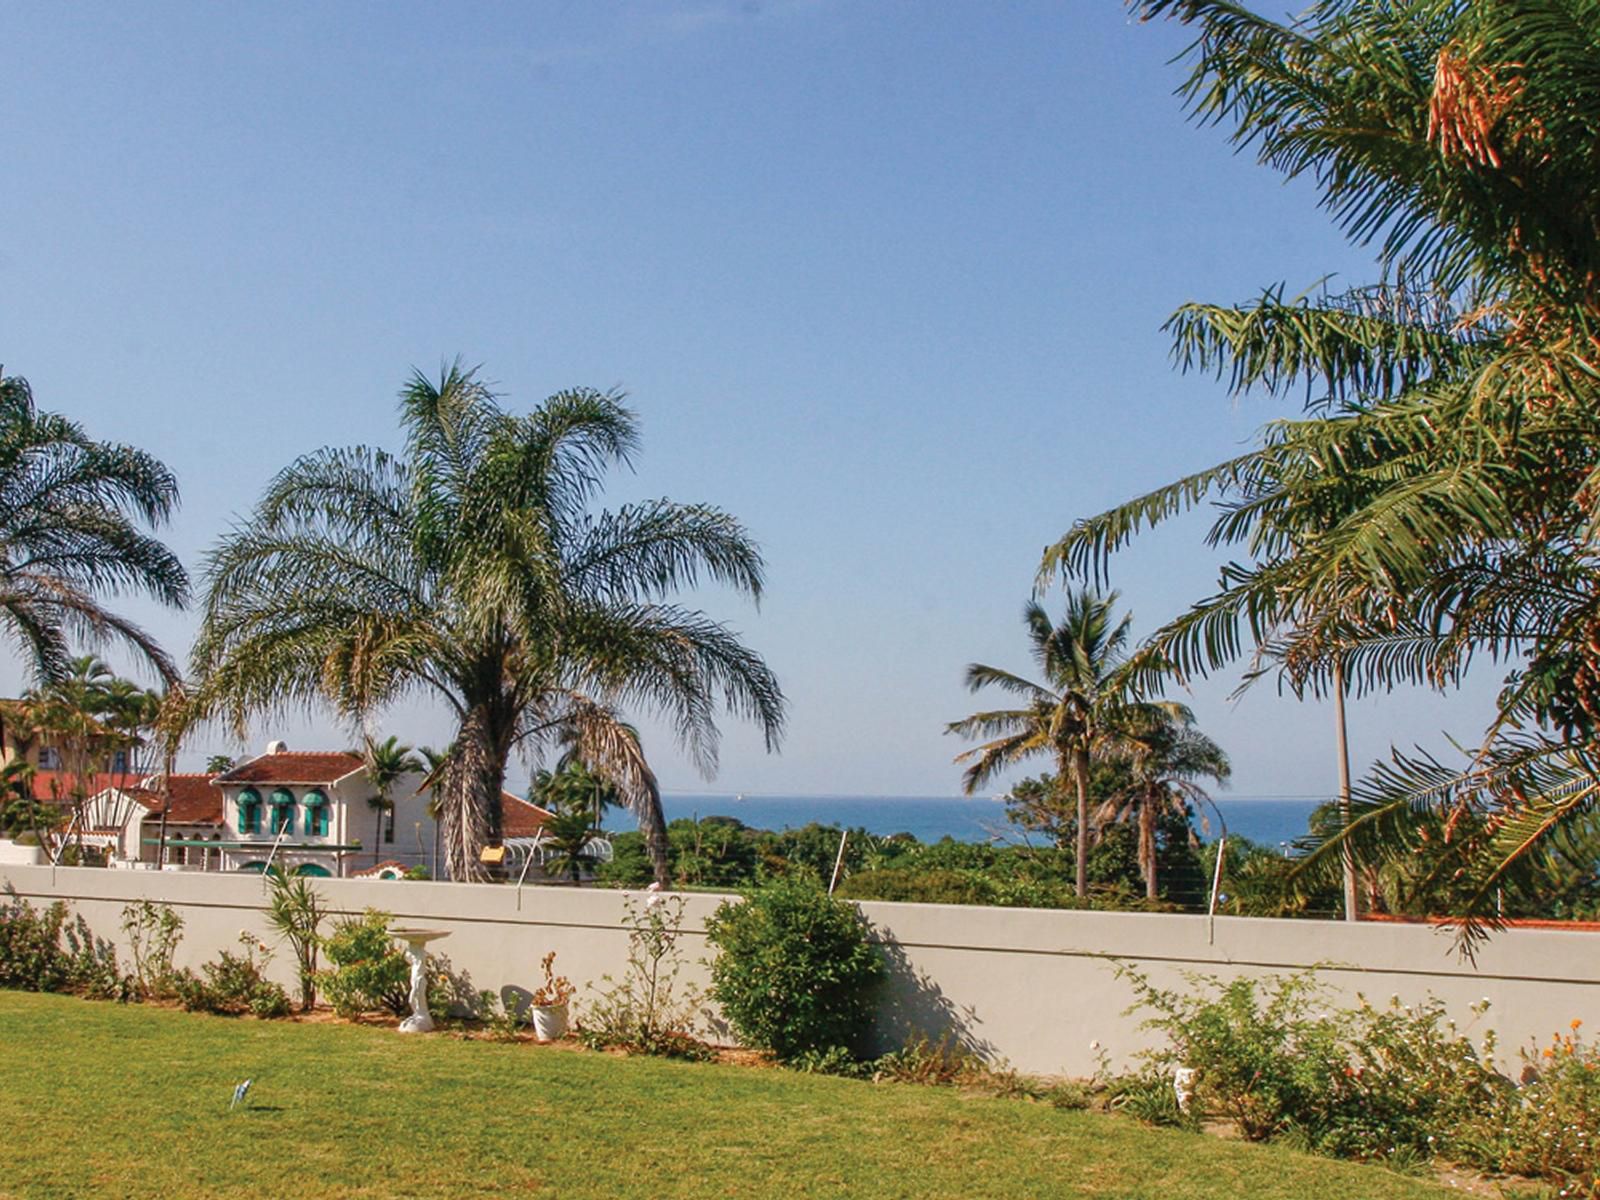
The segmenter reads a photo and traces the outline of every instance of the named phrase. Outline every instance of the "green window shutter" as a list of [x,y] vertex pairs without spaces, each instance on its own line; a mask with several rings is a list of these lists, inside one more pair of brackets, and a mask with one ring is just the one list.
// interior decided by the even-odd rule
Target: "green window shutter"
[[237,798],[238,826],[241,833],[259,833],[260,827],[261,797],[253,788],[246,788],[240,792]]
[[270,802],[273,812],[272,828],[271,832],[275,835],[279,834],[294,835],[295,801],[293,794],[286,789],[280,788],[273,792]]
[[326,836],[329,828],[329,808],[326,796],[319,790],[310,790],[303,795],[302,802],[306,810],[305,833],[315,836]]

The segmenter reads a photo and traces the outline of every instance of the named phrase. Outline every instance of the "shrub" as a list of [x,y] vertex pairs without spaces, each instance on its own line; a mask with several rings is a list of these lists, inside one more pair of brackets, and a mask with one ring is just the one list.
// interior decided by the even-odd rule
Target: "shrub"
[[882,951],[869,940],[867,928],[855,906],[828,896],[817,883],[797,877],[781,879],[751,893],[744,901],[724,903],[707,923],[708,939],[720,953],[712,963],[713,995],[745,1043],[772,1050],[781,1061],[809,1052],[857,1046],[873,1017],[877,993],[887,973]]
[[61,933],[66,921],[67,907],[59,900],[39,912],[8,888],[6,901],[0,905],[0,986],[30,991],[49,992],[64,990],[69,976],[69,966],[60,945]]
[[1260,1140],[1288,1134],[1314,1151],[1341,1157],[1403,1161],[1450,1151],[1460,1129],[1476,1114],[1493,1109],[1509,1087],[1491,1068],[1492,1038],[1479,1050],[1449,1022],[1439,1001],[1403,1008],[1397,998],[1381,1010],[1363,1000],[1357,1009],[1330,1010],[1312,974],[1221,982],[1210,977],[1189,977],[1190,987],[1181,992],[1155,989],[1143,975],[1124,969],[1143,1005],[1156,1011],[1148,1026],[1165,1032],[1171,1047],[1146,1056],[1146,1070],[1113,1084],[1113,1093],[1132,1098],[1123,1105],[1165,1109],[1160,1084],[1171,1092],[1171,1068],[1180,1064],[1197,1070],[1196,1106],[1231,1119],[1247,1139]]
[[409,994],[410,968],[408,960],[395,944],[388,931],[390,914],[368,909],[361,917],[347,919],[336,924],[334,931],[323,940],[323,950],[332,966],[319,973],[320,989],[339,1015],[347,1017],[380,1008],[402,1018],[410,1012]]
[[218,961],[204,964],[199,975],[189,971],[179,972],[174,979],[174,987],[180,1003],[186,1010],[207,1012],[222,1015],[241,1015],[247,1012],[263,1019],[287,1016],[291,1008],[288,995],[281,986],[265,977],[265,970],[271,956],[265,943],[258,942],[246,932],[238,937],[244,953],[221,952]]
[[43,992],[74,992],[90,998],[126,1000],[133,996],[133,983],[120,972],[114,947],[108,941],[94,937],[80,914],[69,920],[67,906],[60,900],[39,911],[8,888],[5,901],[0,904],[0,987]]
[[695,1015],[701,1001],[695,988],[681,988],[677,980],[684,963],[678,947],[685,897],[666,896],[653,889],[643,902],[626,897],[623,923],[629,930],[628,968],[621,981],[602,975],[603,989],[598,999],[585,1006],[576,1034],[590,1048],[611,1048],[637,1053],[702,1060],[713,1057],[713,1050],[695,1036]]
[[174,967],[173,960],[183,927],[183,918],[169,905],[157,904],[145,899],[124,907],[122,914],[122,928],[128,939],[134,960],[133,982],[140,996],[145,999],[164,998],[173,994]]
[[1534,1176],[1559,1185],[1563,1196],[1600,1196],[1600,1068],[1600,1047],[1585,1042],[1578,1033],[1582,1022],[1574,1020],[1567,1035],[1556,1034],[1550,1046],[1537,1053],[1522,1052],[1527,1082],[1518,1092],[1469,1125],[1457,1140],[1457,1148],[1471,1147],[1464,1159],[1489,1169]]

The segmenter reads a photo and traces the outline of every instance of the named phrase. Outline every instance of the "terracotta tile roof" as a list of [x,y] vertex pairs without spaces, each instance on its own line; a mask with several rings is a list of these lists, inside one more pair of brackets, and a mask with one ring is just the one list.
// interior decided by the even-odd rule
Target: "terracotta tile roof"
[[[64,772],[53,770],[36,770],[32,777],[32,796],[38,800],[70,804],[73,792],[79,783],[77,777]],[[91,797],[110,788],[118,787],[131,792],[141,784],[143,776],[130,773],[101,773],[88,778],[87,795]]]
[[[222,794],[211,782],[217,776],[206,774],[175,774],[168,777],[167,789],[170,794],[170,806],[166,813],[169,822],[184,824],[223,824]],[[133,794],[135,799],[157,816],[162,814],[163,798],[153,791],[141,789]]]
[[406,864],[397,860],[389,859],[352,872],[353,877],[361,878],[374,876],[385,870],[397,870],[402,873],[406,872],[409,868]]
[[502,792],[502,829],[504,837],[532,837],[544,822],[554,814],[508,792]]
[[246,783],[271,784],[330,784],[362,768],[364,760],[358,755],[346,751],[323,752],[304,752],[285,751],[273,754],[265,754],[240,764],[216,777],[223,784]]

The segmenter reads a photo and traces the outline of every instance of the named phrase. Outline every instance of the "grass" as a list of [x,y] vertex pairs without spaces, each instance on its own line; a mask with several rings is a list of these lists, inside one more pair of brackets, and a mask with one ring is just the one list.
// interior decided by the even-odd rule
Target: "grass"
[[[1248,1200],[1252,1197],[1411,1200],[1447,1195],[1444,1189],[1390,1172],[1136,1124],[1129,1119],[906,1085],[880,1085],[733,1066],[685,1064],[436,1036],[400,1037],[388,1029],[340,1024],[261,1022],[0,991],[0,1197],[455,1197],[494,1194],[561,1197],[1077,1197]],[[248,1076],[257,1080],[244,1108],[226,1111],[233,1085]]]

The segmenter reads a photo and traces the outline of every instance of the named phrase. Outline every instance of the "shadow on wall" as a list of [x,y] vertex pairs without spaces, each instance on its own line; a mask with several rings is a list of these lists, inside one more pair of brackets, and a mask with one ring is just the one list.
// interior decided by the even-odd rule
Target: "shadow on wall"
[[960,1007],[946,996],[935,980],[909,963],[901,946],[892,940],[880,940],[878,944],[884,955],[889,972],[881,996],[871,1052],[880,1054],[899,1049],[922,1037],[938,1043],[948,1035],[952,1046],[992,1063],[1001,1058],[996,1045],[976,1032],[981,1021],[972,1007]]

